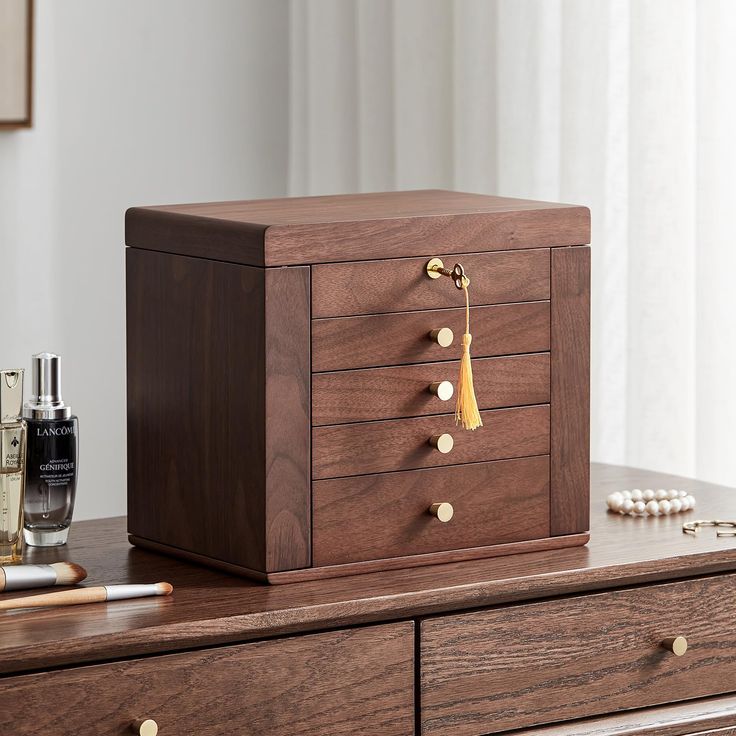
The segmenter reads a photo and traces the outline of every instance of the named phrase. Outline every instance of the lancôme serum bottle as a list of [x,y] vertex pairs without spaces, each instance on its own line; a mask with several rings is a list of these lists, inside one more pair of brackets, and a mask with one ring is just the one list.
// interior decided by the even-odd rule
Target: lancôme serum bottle
[[21,418],[23,398],[23,370],[0,370],[0,564],[18,563],[21,559],[23,540],[23,520],[26,444],[27,435],[25,422]]
[[25,501],[25,542],[31,546],[58,546],[66,543],[74,507],[78,473],[78,419],[63,401],[61,389],[61,357],[52,353],[40,353],[32,357],[32,395],[24,407],[24,415],[28,428],[27,471]]

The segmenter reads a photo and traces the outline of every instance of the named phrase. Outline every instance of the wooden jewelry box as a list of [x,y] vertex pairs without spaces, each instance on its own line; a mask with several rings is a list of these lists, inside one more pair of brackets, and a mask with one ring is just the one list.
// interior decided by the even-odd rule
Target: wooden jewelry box
[[[582,545],[589,539],[589,211],[584,207],[435,190],[133,208],[127,212],[128,529],[132,543],[274,583]],[[446,278],[429,278],[427,263],[437,257],[449,268],[460,261],[468,277],[475,391],[484,426],[472,432],[455,426],[454,405],[442,392],[457,380],[465,313],[464,295]]]

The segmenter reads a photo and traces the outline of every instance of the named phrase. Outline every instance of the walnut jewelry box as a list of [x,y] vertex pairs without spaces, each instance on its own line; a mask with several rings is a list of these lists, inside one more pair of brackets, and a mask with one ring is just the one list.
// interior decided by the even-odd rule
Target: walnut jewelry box
[[[436,190],[131,208],[127,213],[128,532],[132,543],[272,583],[279,583],[581,545],[589,539],[589,396],[590,216],[586,207]],[[437,258],[450,270],[459,262],[469,279],[472,368],[482,427],[470,432],[457,425],[449,388],[456,386],[466,317],[463,293],[427,266]]]

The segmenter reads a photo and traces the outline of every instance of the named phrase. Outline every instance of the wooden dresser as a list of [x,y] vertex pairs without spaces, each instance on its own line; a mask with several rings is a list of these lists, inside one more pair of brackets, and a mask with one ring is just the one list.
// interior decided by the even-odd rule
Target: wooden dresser
[[[693,537],[682,534],[681,522],[695,517],[736,519],[736,491],[695,481],[612,466],[592,466],[591,542],[588,546],[269,587],[128,546],[123,518],[75,523],[67,550],[33,550],[34,562],[69,558],[89,568],[88,584],[169,581],[176,587],[172,598],[128,601],[52,610],[6,612],[0,615],[0,732],[17,736],[125,736],[141,718],[156,720],[161,736],[193,736],[326,734],[471,736],[520,729],[525,736],[667,736],[736,733],[736,618],[736,538],[716,539],[710,528]],[[698,512],[652,519],[637,519],[605,513],[603,498],[614,489],[684,487],[697,495]],[[690,648],[679,658],[661,646],[663,639],[686,636]]]

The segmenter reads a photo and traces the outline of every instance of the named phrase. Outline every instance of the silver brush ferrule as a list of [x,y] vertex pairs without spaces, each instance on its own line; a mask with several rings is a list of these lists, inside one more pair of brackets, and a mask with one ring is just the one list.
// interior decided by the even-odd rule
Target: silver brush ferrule
[[32,356],[32,369],[31,398],[25,404],[23,413],[25,418],[36,419],[68,419],[71,415],[71,408],[65,405],[62,397],[61,386],[61,356],[51,353],[40,353]]
[[5,583],[4,592],[25,589],[52,586],[56,585],[58,579],[56,571],[51,565],[45,564],[39,565],[29,565],[7,566],[3,567],[3,571],[5,578]]

